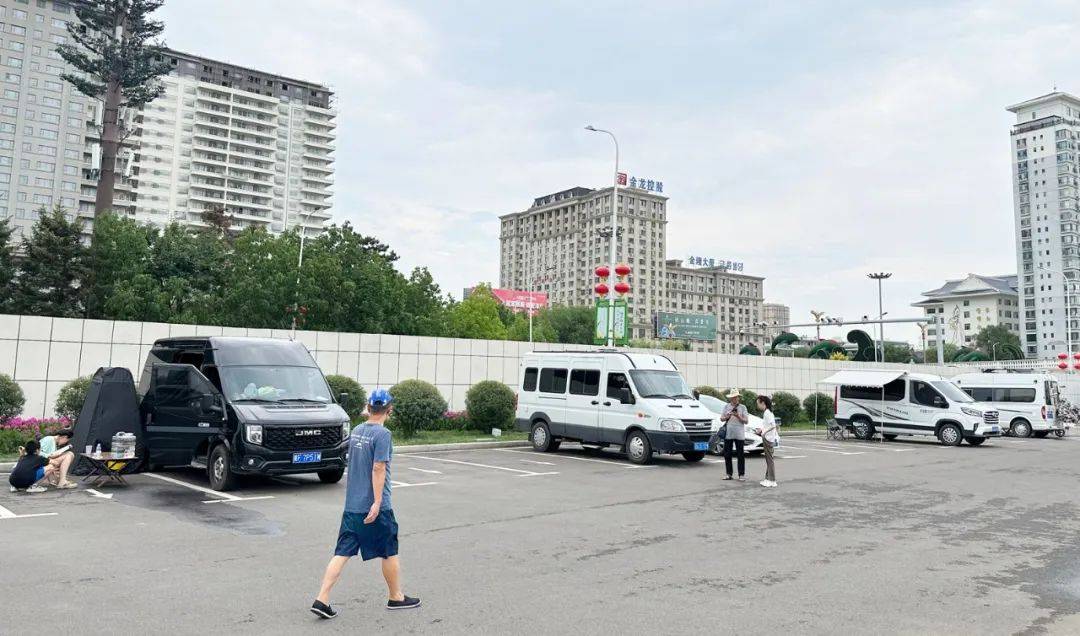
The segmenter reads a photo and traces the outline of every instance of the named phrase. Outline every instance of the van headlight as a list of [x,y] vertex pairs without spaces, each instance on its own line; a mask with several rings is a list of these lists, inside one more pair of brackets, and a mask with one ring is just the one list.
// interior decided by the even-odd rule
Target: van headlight
[[970,408],[966,407],[961,407],[961,411],[966,415],[973,417],[979,418],[983,418],[983,413],[975,409]]
[[260,425],[249,425],[251,424],[245,426],[245,440],[249,443],[260,445],[263,443],[263,427]]
[[351,430],[351,424],[349,420],[342,421],[342,435],[341,439],[344,440],[350,436]]
[[660,421],[660,430],[666,432],[685,432],[685,427],[681,421],[674,419],[664,419]]

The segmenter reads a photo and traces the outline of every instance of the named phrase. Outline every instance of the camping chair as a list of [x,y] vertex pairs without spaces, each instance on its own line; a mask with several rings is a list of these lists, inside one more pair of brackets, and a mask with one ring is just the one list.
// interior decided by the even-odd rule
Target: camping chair
[[841,441],[846,439],[846,431],[844,427],[834,419],[827,420],[826,439],[829,440],[837,440]]

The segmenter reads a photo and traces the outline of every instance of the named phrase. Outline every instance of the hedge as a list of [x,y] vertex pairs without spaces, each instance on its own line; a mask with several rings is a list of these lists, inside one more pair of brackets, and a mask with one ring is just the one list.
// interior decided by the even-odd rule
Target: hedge
[[724,393],[717,389],[713,387],[705,385],[700,386],[694,388],[699,394],[706,395],[722,400],[725,399]]
[[834,401],[832,396],[826,393],[820,392],[816,392],[806,397],[803,402],[803,407],[807,415],[810,420],[819,424],[823,424],[834,415]]
[[367,399],[366,393],[362,386],[354,380],[346,376],[331,374],[326,379],[335,401],[342,392],[348,394],[347,404],[344,408],[350,419],[354,423],[362,420]]
[[0,374],[0,423],[21,414],[25,402],[25,396],[19,385],[9,376],[4,374]]
[[436,387],[424,381],[415,379],[402,381],[389,389],[393,400],[393,411],[389,423],[390,427],[406,438],[412,437],[419,430],[432,430],[447,411],[448,405]]
[[72,421],[77,420],[80,413],[93,377],[89,375],[77,378],[64,385],[58,393],[54,405],[54,410],[57,416],[66,418]]
[[778,391],[772,394],[773,408],[772,408],[774,415],[780,419],[782,423],[793,424],[799,419],[802,409],[798,397],[791,393],[782,391]]
[[26,441],[40,439],[43,435],[50,434],[60,428],[70,427],[71,421],[66,418],[55,418],[45,419],[12,417],[0,423],[0,455],[16,456],[19,446],[25,445]]
[[474,429],[489,432],[494,428],[505,429],[512,429],[516,407],[516,397],[513,391],[503,383],[487,379],[476,384],[469,389],[466,395],[466,408],[469,419]]

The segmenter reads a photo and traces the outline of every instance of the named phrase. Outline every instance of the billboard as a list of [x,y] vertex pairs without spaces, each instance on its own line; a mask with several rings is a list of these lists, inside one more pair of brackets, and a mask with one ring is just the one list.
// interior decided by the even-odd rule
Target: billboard
[[685,314],[665,312],[656,312],[655,320],[656,334],[658,338],[667,339],[706,341],[715,341],[717,324],[716,316],[712,314]]
[[594,342],[598,345],[604,345],[607,341],[607,331],[609,319],[614,318],[612,332],[614,344],[626,345],[629,341],[628,318],[628,309],[626,300],[617,298],[614,302],[614,313],[610,312],[611,302],[603,298],[596,301],[595,314],[595,325]]
[[538,311],[548,306],[548,299],[546,293],[504,289],[491,289],[493,296],[505,306],[516,312],[526,312],[534,314]]

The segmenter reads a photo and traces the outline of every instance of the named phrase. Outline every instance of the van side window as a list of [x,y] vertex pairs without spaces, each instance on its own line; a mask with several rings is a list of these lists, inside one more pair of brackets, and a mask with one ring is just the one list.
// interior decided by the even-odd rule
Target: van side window
[[568,369],[555,369],[545,368],[541,370],[539,380],[539,388],[540,392],[548,393],[563,394],[566,392],[568,373]]
[[538,368],[526,368],[524,376],[523,386],[522,389],[530,392],[535,391],[537,387],[538,372]]
[[994,401],[999,402],[1010,402],[1031,403],[1035,401],[1036,391],[1034,388],[1014,388],[999,388],[994,390]]
[[569,394],[595,396],[599,394],[600,370],[575,369],[571,371]]
[[904,398],[906,380],[901,378],[888,383],[882,388],[847,385],[841,386],[840,395],[843,398],[856,400],[899,401]]
[[607,390],[606,394],[608,398],[616,399],[616,400],[620,399],[620,393],[623,388],[630,388],[629,382],[625,374],[621,373],[609,373],[607,379]]
[[963,390],[976,401],[985,402],[994,401],[994,391],[990,388],[967,388]]
[[912,381],[912,401],[921,405],[938,408],[947,408],[948,402],[942,397],[940,393],[926,382],[918,381]]

